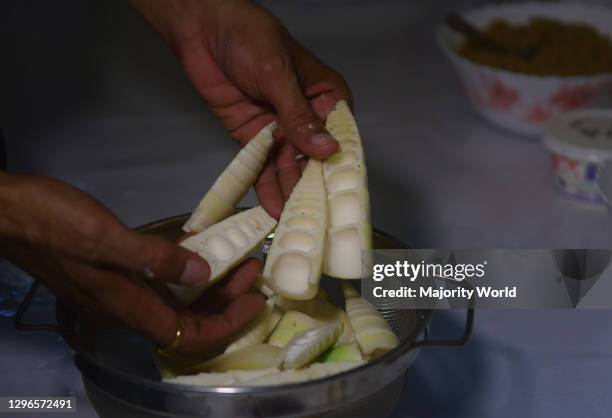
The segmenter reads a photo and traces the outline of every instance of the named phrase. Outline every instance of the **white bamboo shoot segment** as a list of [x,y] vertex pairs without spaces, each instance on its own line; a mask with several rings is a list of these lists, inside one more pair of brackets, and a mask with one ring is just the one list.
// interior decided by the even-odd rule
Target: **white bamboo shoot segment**
[[334,323],[325,325],[320,327],[300,332],[295,335],[284,348],[284,359],[282,363],[282,368],[287,369],[300,368],[314,361],[320,355],[337,342],[342,332],[343,327],[342,322],[339,321]]
[[260,275],[256,280],[254,285],[255,289],[256,289],[268,298],[272,298],[275,294],[273,290],[265,284],[265,283],[262,276]]
[[269,321],[268,322],[268,336],[271,334],[278,324],[282,318],[284,314],[282,310],[277,306],[275,305],[272,310]]
[[284,353],[282,349],[266,344],[257,344],[217,356],[211,359],[185,368],[185,371],[194,373],[199,372],[223,372],[241,370],[253,370],[274,368],[278,368],[283,361]]
[[236,385],[248,381],[279,373],[281,371],[277,368],[269,368],[267,369],[239,371],[232,371],[216,373],[207,373],[205,372],[194,375],[185,375],[172,378],[164,378],[163,381],[167,383],[195,386],[229,386]]
[[365,363],[363,361],[347,361],[343,362],[314,363],[305,368],[286,370],[245,381],[240,383],[241,386],[270,386],[295,383],[319,379],[338,374],[357,367]]
[[268,299],[265,307],[252,322],[248,324],[246,328],[242,330],[231,344],[225,350],[226,353],[238,350],[242,348],[251,346],[262,342],[267,338],[271,331],[269,323],[270,321],[272,312],[275,306],[273,299]]
[[214,387],[225,386],[270,386],[295,383],[319,379],[338,374],[363,365],[365,361],[337,361],[339,362],[319,363],[314,363],[305,368],[299,369],[293,369],[281,371],[276,368],[271,368],[258,370],[234,371],[215,373],[201,373],[194,375],[187,375],[163,379],[164,383],[169,383],[181,385]]
[[296,311],[287,311],[283,316],[268,339],[268,343],[274,346],[282,348],[299,332],[314,328],[317,326],[317,321],[302,312]]
[[276,127],[276,123],[272,122],[262,130],[244,146],[215,182],[195,209],[183,228],[187,232],[201,232],[206,228],[230,216],[234,211],[236,206],[247,192],[249,188],[255,181],[265,162],[274,142],[272,134]]
[[345,300],[351,298],[357,298],[361,297],[360,293],[351,285],[347,283],[341,283],[341,287],[343,295],[345,299]]
[[264,281],[275,293],[291,299],[304,300],[313,298],[318,290],[322,269],[327,220],[327,204],[321,163],[310,158],[299,182],[293,190],[281,216],[272,245],[268,253],[265,266],[262,274]]
[[347,314],[352,326],[355,338],[365,356],[376,357],[399,346],[399,340],[378,310],[357,294],[353,287],[348,283],[343,283],[342,287],[344,294]]
[[332,277],[346,279],[360,279],[365,277],[362,271],[362,252],[372,247],[372,231],[370,217],[370,208],[365,159],[360,135],[354,118],[346,102],[341,100],[327,117],[326,129],[339,143],[339,151],[323,163],[323,169],[327,193],[328,207],[328,221],[327,242],[324,260],[324,273]]
[[194,375],[187,375],[162,379],[166,383],[194,386],[206,386],[210,387],[229,386],[270,386],[295,383],[319,379],[338,374],[365,364],[363,360],[355,360],[353,361],[342,361],[323,363],[314,363],[307,367],[300,369],[280,370],[276,368],[270,368],[258,370],[234,371],[215,373],[205,372]]
[[331,349],[324,353],[321,359],[322,362],[354,361],[364,360],[359,347],[356,342],[351,342],[351,343],[338,346]]
[[276,220],[269,216],[261,206],[258,206],[234,215],[181,242],[180,245],[200,255],[209,263],[211,271],[209,280],[204,286],[191,287],[171,284],[167,285],[176,298],[185,305],[192,304],[204,290],[216,282],[253,251],[262,240],[272,231],[276,224]]
[[155,363],[162,378],[162,380],[175,378],[177,375],[176,371],[168,363],[165,358],[161,357],[161,355],[155,355]]
[[336,345],[342,345],[354,341],[353,330],[346,312],[327,301],[320,298],[315,298],[304,301],[293,300],[277,296],[276,299],[276,304],[285,311],[299,311],[313,318],[317,323],[317,325],[323,325],[333,323],[339,321],[343,323],[343,332]]

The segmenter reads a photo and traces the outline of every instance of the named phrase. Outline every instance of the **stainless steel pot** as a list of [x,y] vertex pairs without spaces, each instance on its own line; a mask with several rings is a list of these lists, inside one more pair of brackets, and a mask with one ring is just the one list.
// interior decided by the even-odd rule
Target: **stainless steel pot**
[[[27,330],[52,330],[60,333],[74,350],[74,360],[81,373],[90,400],[101,418],[187,417],[267,417],[384,417],[390,415],[403,388],[406,371],[423,347],[464,345],[471,336],[473,320],[473,306],[468,307],[464,335],[458,340],[435,341],[428,338],[427,328],[435,310],[381,310],[384,316],[401,340],[400,346],[378,359],[353,370],[319,380],[273,387],[210,387],[180,386],[162,383],[153,361],[153,347],[145,338],[130,331],[97,327],[86,321],[71,307],[58,302],[56,306],[57,325],[33,325],[24,323],[23,318],[38,284],[34,284],[15,319],[17,328]],[[175,239],[182,234],[180,227],[186,219],[186,214],[146,225],[138,229],[143,232],[158,235],[168,239]],[[406,244],[376,229],[374,235],[374,249],[407,249]],[[324,278],[322,282],[333,299],[339,294],[336,281]],[[264,243],[260,252],[263,256],[268,246]]]

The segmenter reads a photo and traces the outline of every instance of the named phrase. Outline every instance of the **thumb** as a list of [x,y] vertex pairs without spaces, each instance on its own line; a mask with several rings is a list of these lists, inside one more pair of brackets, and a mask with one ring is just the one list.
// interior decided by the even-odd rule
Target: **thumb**
[[206,284],[210,276],[210,267],[207,261],[196,254],[174,243],[160,238],[131,231],[128,231],[122,240],[118,240],[118,247],[116,251],[123,261],[122,266],[138,274],[144,275],[148,279],[190,286]]
[[271,83],[271,89],[268,93],[268,99],[275,109],[281,126],[287,138],[299,151],[308,156],[318,159],[325,159],[337,151],[338,143],[325,129],[323,123],[304,96],[294,72],[290,72]]

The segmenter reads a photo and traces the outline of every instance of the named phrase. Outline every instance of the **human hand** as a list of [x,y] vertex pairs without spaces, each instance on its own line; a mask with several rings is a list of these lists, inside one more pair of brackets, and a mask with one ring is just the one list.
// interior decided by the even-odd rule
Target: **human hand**
[[229,274],[222,283],[212,288],[192,307],[177,310],[168,305],[147,285],[146,281],[190,285],[206,283],[210,273],[207,262],[195,254],[173,243],[160,238],[135,232],[126,227],[103,205],[77,189],[53,179],[42,177],[12,176],[0,173],[0,255],[4,256],[41,281],[57,296],[78,305],[91,314],[100,315],[123,324],[148,336],[158,345],[164,347],[174,339],[179,325],[179,313],[185,325],[180,352],[202,352],[219,346],[256,316],[265,303],[263,297],[250,292],[261,266],[258,260],[248,260]]
[[255,185],[260,201],[271,216],[279,217],[285,201],[302,174],[296,157],[300,154],[319,159],[327,158],[337,150],[338,144],[325,130],[323,122],[338,100],[344,99],[351,102],[351,94],[348,86],[340,75],[315,57],[293,38],[277,19],[260,6],[249,0],[183,0],[170,2],[162,0],[130,0],[133,4],[169,43],[180,59],[185,71],[211,110],[232,136],[243,145],[270,121],[277,119],[280,126],[277,137],[280,144],[260,175]]

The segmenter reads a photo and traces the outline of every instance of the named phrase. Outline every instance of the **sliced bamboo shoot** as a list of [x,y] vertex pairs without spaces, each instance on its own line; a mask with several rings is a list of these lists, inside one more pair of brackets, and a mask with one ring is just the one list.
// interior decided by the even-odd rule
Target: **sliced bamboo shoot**
[[251,346],[262,342],[267,338],[271,331],[269,323],[270,321],[272,312],[275,306],[273,299],[268,299],[266,306],[259,314],[246,328],[242,330],[234,341],[226,348],[225,352],[227,353],[238,350],[242,348]]
[[364,360],[359,347],[356,342],[351,342],[351,343],[338,346],[332,348],[322,355],[321,359],[322,362],[354,361]]
[[339,321],[343,323],[343,332],[336,345],[342,345],[353,341],[353,330],[346,312],[327,301],[319,298],[315,298],[303,301],[292,300],[278,296],[276,296],[276,303],[280,308],[286,311],[298,311],[304,313],[314,319],[318,325],[323,325],[333,323]]
[[254,285],[255,289],[256,289],[268,298],[272,298],[275,294],[273,290],[265,284],[265,283],[262,276],[260,275],[256,280]]
[[307,367],[302,369],[294,369],[282,371],[278,373],[271,374],[245,381],[240,383],[241,386],[270,386],[295,383],[319,379],[341,373],[357,367],[365,363],[362,361],[347,361],[343,362],[314,363]]
[[342,333],[343,326],[341,321],[337,322],[301,332],[295,335],[284,348],[284,359],[282,363],[282,368],[287,369],[300,368],[312,362],[330,347],[336,343]]
[[186,232],[201,232],[206,228],[230,216],[234,211],[236,206],[247,192],[249,188],[255,181],[265,162],[274,142],[272,133],[276,128],[277,123],[273,122],[264,128],[252,139],[240,151],[215,182],[211,188],[206,194],[183,227]]
[[317,326],[317,321],[302,312],[296,311],[287,311],[283,316],[268,339],[268,343],[274,346],[282,348],[299,332],[314,328]]
[[364,354],[371,357],[376,357],[397,347],[400,342],[378,310],[357,294],[354,288],[348,283],[343,283],[342,287],[345,298],[346,310],[352,326],[356,341]]
[[276,224],[276,220],[269,216],[260,205],[232,216],[181,242],[180,245],[198,254],[208,261],[211,271],[209,281],[204,286],[191,287],[169,284],[168,287],[179,301],[187,305],[195,301],[204,290],[216,282],[254,250],[261,241],[272,231]]
[[185,375],[172,378],[163,378],[164,382],[169,383],[196,386],[230,386],[239,384],[242,382],[248,381],[279,373],[281,371],[277,368],[269,368],[268,369],[239,371],[233,371],[217,373],[201,373],[194,375]]
[[324,267],[324,273],[335,278],[350,279],[360,279],[365,277],[362,271],[362,251],[372,249],[372,231],[370,217],[370,205],[365,161],[361,138],[354,118],[346,102],[341,100],[327,117],[326,127],[329,132],[339,143],[339,151],[323,163],[323,169],[327,193],[328,207],[328,228]]
[[321,163],[310,158],[300,180],[293,190],[282,214],[275,235],[273,242],[267,257],[263,273],[264,282],[276,293],[288,298],[300,300],[305,300],[313,298],[319,289],[319,281],[321,277],[327,220],[327,204]]
[[155,354],[154,360],[155,358],[155,363],[158,369],[163,380],[167,379],[171,379],[177,377],[177,371],[171,367],[168,361],[160,355]]
[[193,365],[185,367],[184,371],[192,373],[203,372],[223,372],[241,370],[253,370],[273,368],[279,367],[283,361],[283,357],[284,353],[282,349],[266,344],[257,344],[217,356],[209,360]]
[[177,376],[191,373],[187,372],[187,369],[192,366],[206,361],[210,356],[202,353],[193,353],[191,354],[177,353],[169,357],[156,352],[153,356],[154,357],[154,361],[163,379],[172,378]]
[[356,361],[343,361],[324,363],[314,363],[305,368],[280,371],[278,368],[271,368],[258,370],[238,371],[233,371],[217,373],[201,373],[194,375],[188,375],[171,378],[163,378],[164,382],[168,383],[195,386],[206,386],[210,387],[227,386],[271,386],[283,384],[288,384],[319,379],[341,373],[357,367],[365,363],[358,360]]
[[277,306],[275,305],[272,310],[268,324],[268,335],[270,335],[276,327],[282,318],[284,314],[282,310]]

